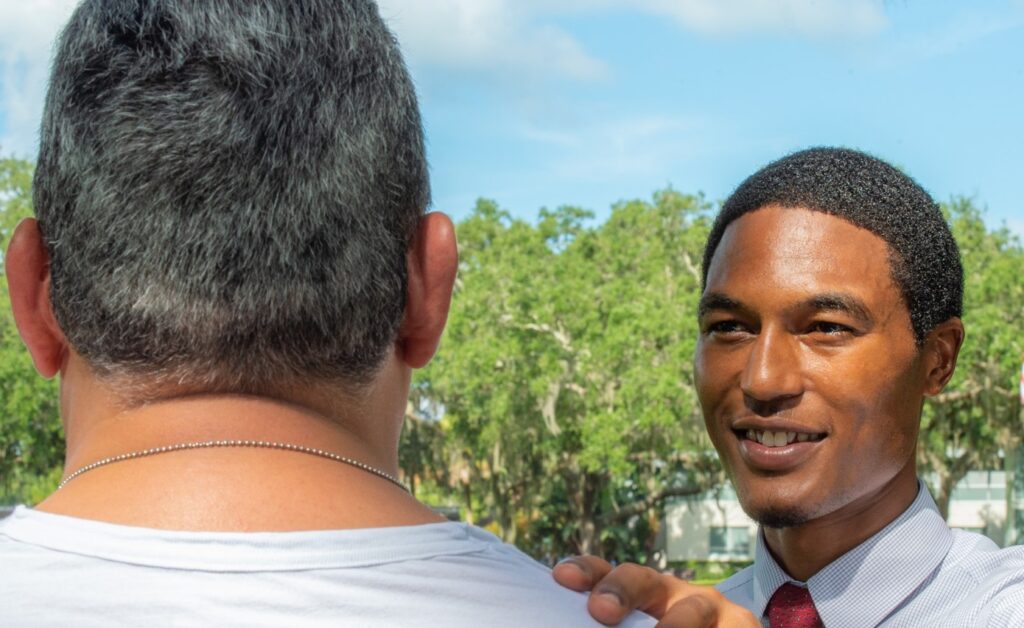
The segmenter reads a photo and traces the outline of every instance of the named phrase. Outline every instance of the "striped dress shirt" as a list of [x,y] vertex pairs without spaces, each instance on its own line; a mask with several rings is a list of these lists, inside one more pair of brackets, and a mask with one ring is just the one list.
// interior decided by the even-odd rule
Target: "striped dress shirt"
[[764,542],[763,531],[758,534],[754,564],[721,583],[718,588],[728,599],[749,609],[768,627],[765,609],[774,591],[788,581],[807,587],[826,628],[905,627],[1024,627],[1024,545],[1001,549],[986,536],[948,528],[929,493],[921,482],[918,495],[907,510],[883,529],[827,566],[804,583],[791,579],[772,557]]

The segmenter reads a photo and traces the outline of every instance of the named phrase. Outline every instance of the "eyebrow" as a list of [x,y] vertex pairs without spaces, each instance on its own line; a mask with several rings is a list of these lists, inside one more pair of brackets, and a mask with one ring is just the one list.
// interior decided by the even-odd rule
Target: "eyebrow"
[[[807,308],[819,311],[829,311],[845,313],[864,323],[870,323],[872,319],[865,304],[859,299],[851,295],[843,293],[822,293],[811,297],[796,305],[794,309]],[[749,311],[749,307],[742,302],[719,292],[711,292],[704,295],[700,300],[698,308],[698,318],[703,317],[712,311],[725,311],[730,312]]]
[[816,295],[805,301],[804,305],[816,310],[841,312],[851,316],[865,323],[870,323],[872,319],[865,304],[859,299],[851,295],[842,293],[825,293]]
[[741,302],[719,292],[710,292],[701,297],[698,307],[698,317],[703,317],[713,310],[736,311],[747,310],[746,306]]

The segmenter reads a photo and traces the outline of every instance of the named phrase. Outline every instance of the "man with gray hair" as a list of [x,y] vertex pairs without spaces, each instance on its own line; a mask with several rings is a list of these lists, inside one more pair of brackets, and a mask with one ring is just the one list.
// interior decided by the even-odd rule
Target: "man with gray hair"
[[60,405],[67,438],[66,472],[61,487],[34,509],[22,507],[0,525],[0,618],[12,626],[229,625],[557,626],[589,624],[583,596],[556,586],[546,569],[481,529],[444,520],[410,496],[397,478],[397,447],[412,371],[432,359],[446,320],[458,260],[451,221],[442,214],[424,214],[430,193],[416,96],[395,42],[370,0],[87,0],[78,7],[60,39],[46,106],[34,195],[37,218],[19,224],[5,259],[14,317],[41,376],[60,376]]

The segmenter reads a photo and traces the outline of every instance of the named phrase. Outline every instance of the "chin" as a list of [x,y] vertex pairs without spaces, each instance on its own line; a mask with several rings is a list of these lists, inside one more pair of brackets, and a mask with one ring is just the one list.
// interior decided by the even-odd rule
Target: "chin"
[[764,527],[780,529],[803,525],[815,518],[815,510],[807,508],[806,500],[794,497],[786,498],[781,495],[776,494],[767,499],[750,500],[749,495],[745,496],[740,493],[740,505],[749,517]]
[[732,479],[741,507],[749,517],[764,527],[778,529],[790,528],[806,524],[829,513],[844,501],[845,487],[837,486],[835,482],[829,483],[832,493],[822,495],[821,473],[804,471],[799,473],[789,473],[768,477],[751,474],[735,474]]
[[748,513],[756,522],[765,527],[779,529],[793,527],[802,525],[810,521],[813,517],[804,511],[798,508],[774,507],[765,509],[758,512]]

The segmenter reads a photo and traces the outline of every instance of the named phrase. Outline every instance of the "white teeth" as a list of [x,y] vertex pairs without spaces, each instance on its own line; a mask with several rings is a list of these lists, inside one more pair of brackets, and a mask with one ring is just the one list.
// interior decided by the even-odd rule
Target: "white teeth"
[[802,442],[815,441],[819,440],[816,435],[805,433],[799,433],[791,431],[784,432],[780,431],[766,431],[749,429],[744,433],[747,440],[755,441],[767,447],[779,447],[796,442]]

